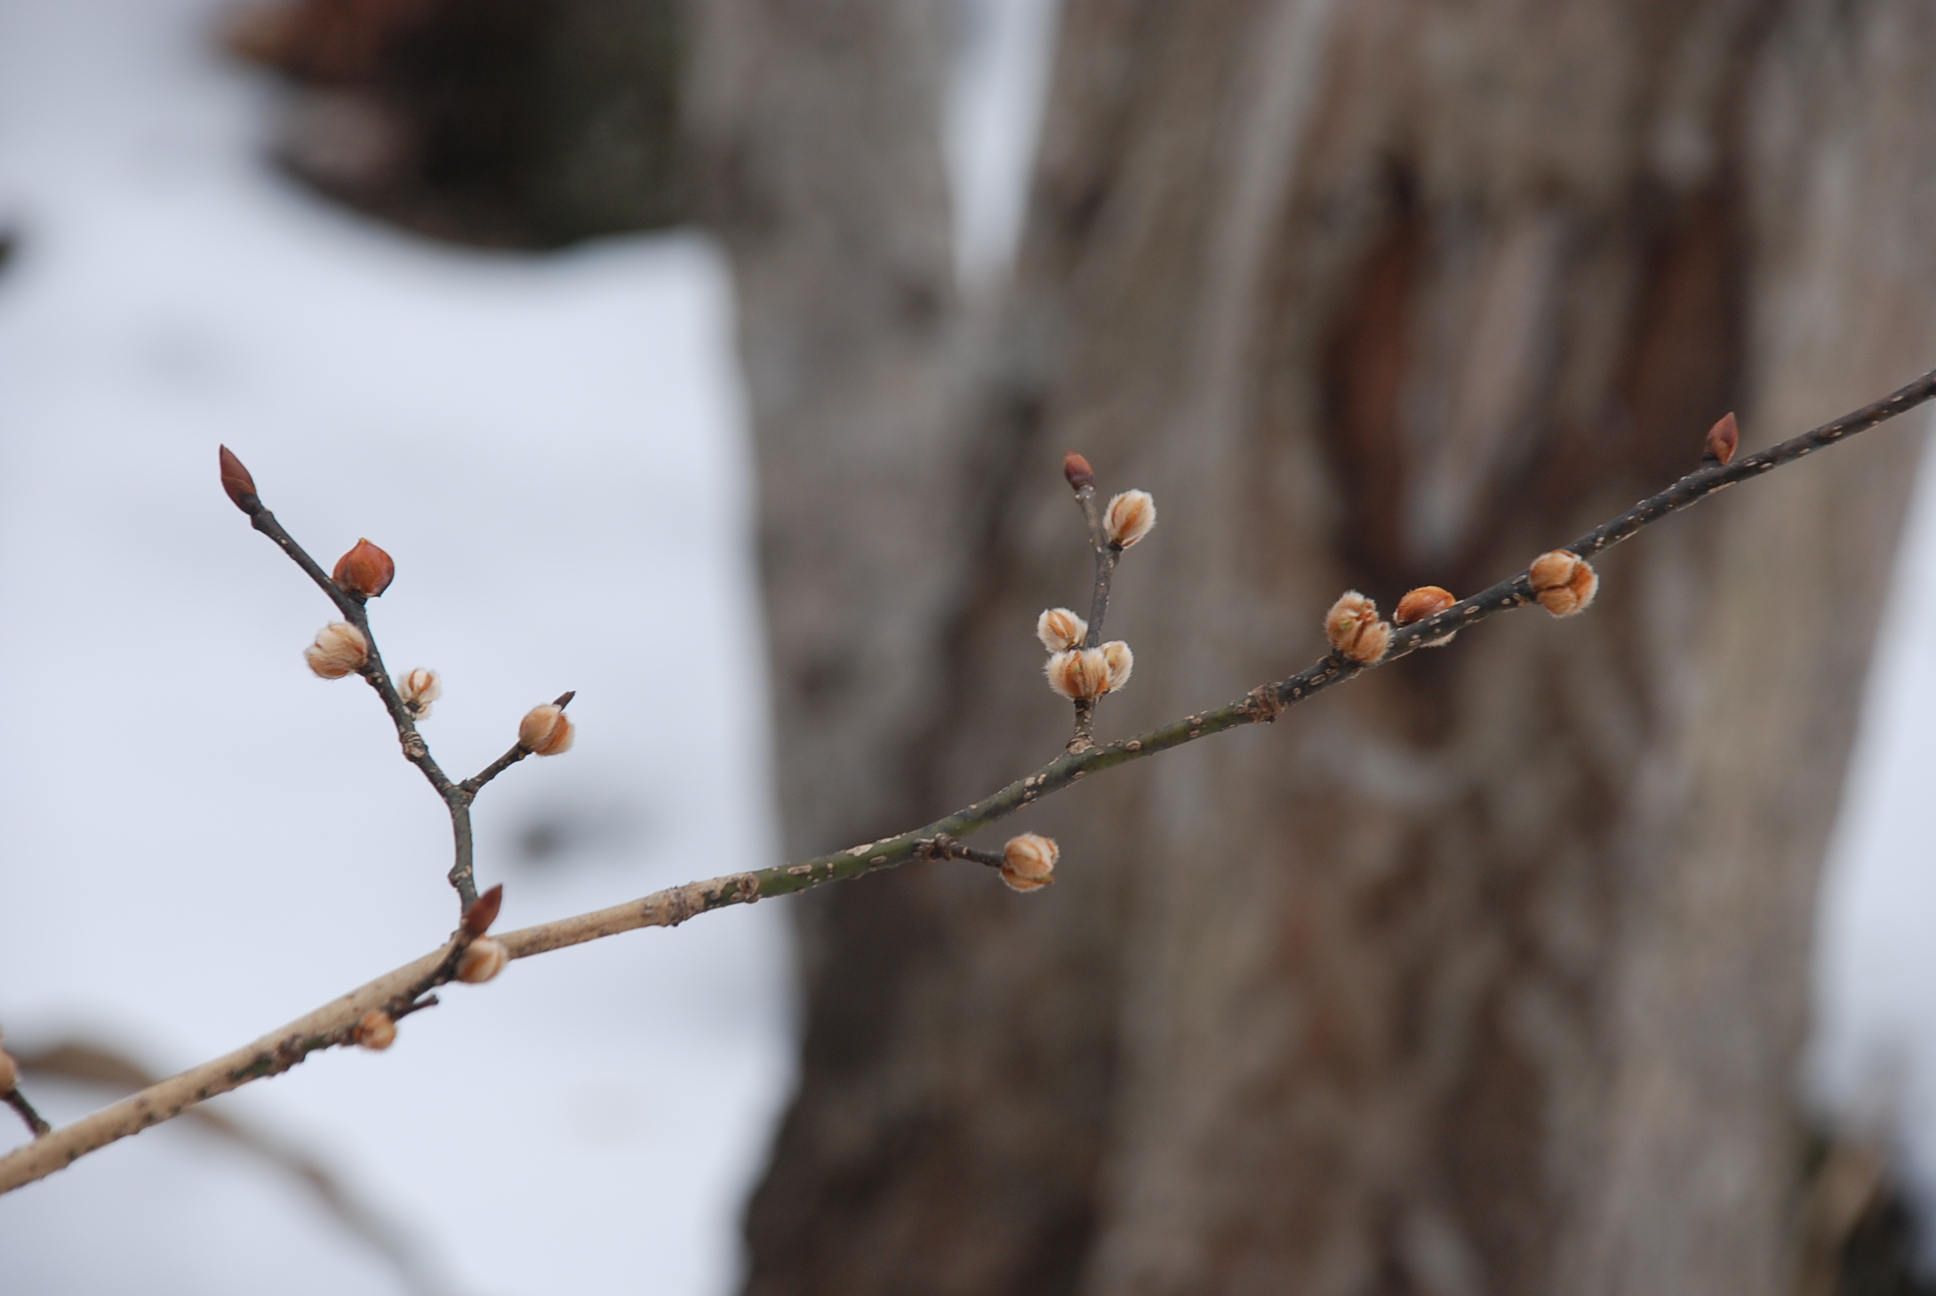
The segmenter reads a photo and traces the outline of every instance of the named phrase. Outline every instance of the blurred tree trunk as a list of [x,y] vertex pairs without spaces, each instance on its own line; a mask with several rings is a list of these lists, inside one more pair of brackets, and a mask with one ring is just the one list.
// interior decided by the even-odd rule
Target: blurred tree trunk
[[[1738,406],[1751,444],[1791,433],[1903,382],[1936,354],[1936,14],[1918,0],[1648,3],[1376,0],[1069,0],[1022,264],[998,328],[962,326],[950,287],[938,130],[942,49],[931,5],[738,1],[702,11],[694,96],[709,210],[735,256],[756,428],[789,843],[815,850],[906,827],[1057,751],[1068,715],[1040,682],[1034,612],[1083,597],[1086,557],[1056,463],[1066,447],[1087,451],[1109,487],[1153,490],[1163,522],[1125,565],[1110,626],[1138,649],[1136,684],[1102,712],[1109,733],[1221,701],[1318,656],[1320,612],[1348,585],[1390,603],[1417,582],[1470,591],[1692,466],[1707,423]],[[1329,695],[1283,719],[1085,785],[1031,817],[1065,844],[1060,886],[1022,899],[973,868],[918,867],[803,903],[809,985],[802,1085],[749,1218],[753,1293],[1781,1293],[1799,1252],[1798,1055],[1805,1031],[1812,906],[1917,438],[1899,427],[1677,519],[1607,558],[1600,604],[1571,623],[1523,613]]]

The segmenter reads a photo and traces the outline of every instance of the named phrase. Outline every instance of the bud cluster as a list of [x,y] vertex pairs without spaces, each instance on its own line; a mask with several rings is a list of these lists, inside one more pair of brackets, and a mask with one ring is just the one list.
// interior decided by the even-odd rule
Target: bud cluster
[[1556,550],[1540,555],[1530,566],[1528,576],[1536,600],[1555,617],[1564,617],[1576,614],[1591,604],[1597,591],[1598,576],[1586,561],[1568,550]]
[[1324,621],[1326,635],[1334,650],[1348,660],[1363,665],[1373,664],[1382,659],[1389,648],[1392,631],[1391,625],[1379,618],[1375,602],[1356,591],[1347,591],[1329,608]]
[[1125,642],[1111,641],[1094,648],[1073,649],[1052,653],[1044,669],[1051,687],[1058,694],[1073,701],[1091,701],[1105,693],[1117,691],[1127,683],[1133,669],[1133,653]]

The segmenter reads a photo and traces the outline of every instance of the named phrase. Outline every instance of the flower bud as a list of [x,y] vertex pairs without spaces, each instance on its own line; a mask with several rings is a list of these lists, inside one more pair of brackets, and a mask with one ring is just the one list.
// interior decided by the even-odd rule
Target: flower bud
[[[1429,618],[1452,606],[1458,600],[1448,591],[1436,585],[1414,588],[1401,598],[1392,617],[1393,624],[1401,627]],[[1422,643],[1423,647],[1439,647],[1451,642],[1455,634],[1449,633]]]
[[304,657],[313,674],[326,679],[340,678],[360,670],[368,660],[368,641],[358,627],[342,622],[332,622],[319,631],[312,645],[304,650]]
[[238,508],[252,516],[262,508],[251,475],[239,459],[225,446],[220,446],[218,457],[221,483],[229,498]]
[[1080,647],[1087,636],[1087,622],[1067,608],[1053,608],[1044,611],[1038,619],[1037,636],[1050,653],[1061,652]]
[[1059,848],[1054,840],[1034,833],[1025,833],[1009,840],[1005,845],[1000,873],[1002,879],[1010,888],[1020,892],[1031,891],[1053,883],[1053,869],[1059,858]]
[[1736,453],[1739,441],[1739,430],[1734,414],[1730,411],[1714,424],[1705,435],[1703,462],[1727,465]]
[[395,573],[395,562],[384,550],[365,539],[359,539],[356,545],[339,559],[332,573],[332,579],[342,589],[365,599],[380,596],[392,583]]
[[430,713],[432,703],[441,696],[441,681],[436,672],[426,668],[414,668],[406,673],[398,682],[398,693],[405,707],[414,718],[425,719]]
[[1071,450],[1065,454],[1063,469],[1064,475],[1072,489],[1079,491],[1094,485],[1095,479],[1091,466],[1084,456]]
[[1378,662],[1385,654],[1390,644],[1391,626],[1379,619],[1374,601],[1354,591],[1348,591],[1334,603],[1325,618],[1325,628],[1328,640],[1339,654],[1352,661],[1366,665]]
[[1074,701],[1093,700],[1108,688],[1109,667],[1101,649],[1082,649],[1056,653],[1050,657],[1045,669],[1051,688],[1060,695]]
[[503,893],[503,884],[496,884],[477,898],[466,910],[461,921],[462,929],[473,938],[484,935],[497,918],[501,908]]
[[519,728],[519,745],[535,755],[546,756],[560,754],[569,749],[574,737],[573,725],[559,704],[547,704],[532,708],[521,721]]
[[472,984],[480,984],[491,981],[502,969],[509,960],[508,948],[501,942],[487,935],[471,941],[460,956],[455,975],[457,980]]
[[1127,683],[1133,669],[1133,654],[1124,641],[1110,641],[1102,644],[1099,649],[1103,656],[1106,668],[1105,692],[1116,692]]
[[1152,496],[1141,490],[1132,490],[1115,495],[1109,503],[1105,515],[1105,531],[1109,544],[1118,549],[1125,549],[1135,544],[1148,534],[1157,519]]
[[362,1047],[376,1051],[387,1049],[395,1040],[397,1032],[395,1021],[383,1010],[372,1010],[363,1016],[353,1033],[353,1040]]
[[0,1095],[10,1094],[14,1092],[18,1083],[18,1067],[14,1058],[4,1050],[0,1050]]
[[1555,617],[1575,615],[1590,605],[1597,591],[1597,575],[1588,563],[1570,551],[1558,550],[1542,554],[1529,567],[1529,581],[1537,601]]

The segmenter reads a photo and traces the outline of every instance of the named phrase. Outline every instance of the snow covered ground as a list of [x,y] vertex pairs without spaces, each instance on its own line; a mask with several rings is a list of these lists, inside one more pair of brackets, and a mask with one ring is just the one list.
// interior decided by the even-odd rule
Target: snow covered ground
[[[283,520],[326,562],[365,534],[397,556],[400,577],[372,614],[393,666],[435,665],[448,687],[425,731],[448,766],[468,772],[502,751],[525,707],[574,687],[581,740],[568,757],[520,765],[479,802],[480,875],[507,884],[506,924],[519,925],[772,858],[761,671],[747,516],[747,461],[722,264],[693,236],[626,239],[547,258],[466,253],[413,240],[311,201],[263,169],[254,137],[269,90],[206,51],[207,0],[0,0],[0,226],[20,236],[0,283],[0,829],[0,1021],[23,1050],[76,1031],[120,1044],[160,1071],[223,1051],[428,947],[450,926],[446,821],[364,688],[310,678],[297,656],[329,609],[218,492],[213,447],[234,446]],[[779,905],[531,960],[404,1023],[402,1045],[383,1055],[336,1053],[222,1101],[222,1109],[310,1152],[406,1235],[417,1269],[409,1278],[321,1211],[300,1183],[184,1121],[147,1133],[0,1202],[0,1290],[39,1296],[121,1291],[187,1296],[358,1291],[722,1293],[736,1273],[738,1209],[790,1079],[788,953]],[[1887,1088],[1904,1115],[1912,1166],[1936,1194],[1936,943],[1927,938],[1936,890],[1924,810],[1936,785],[1936,475],[1928,475],[1898,582],[1905,593],[1884,637],[1856,779],[1824,905],[1817,1084],[1845,1106]],[[964,208],[963,277],[984,282],[1014,237],[1022,151],[1042,73],[1049,0],[980,0],[968,33],[949,142]],[[98,1091],[36,1085],[57,1120],[99,1102]]]

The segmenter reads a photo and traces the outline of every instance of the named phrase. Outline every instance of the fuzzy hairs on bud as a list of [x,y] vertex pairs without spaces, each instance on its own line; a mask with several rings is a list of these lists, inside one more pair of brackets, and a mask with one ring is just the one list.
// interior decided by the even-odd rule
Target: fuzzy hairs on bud
[[396,1023],[387,1013],[380,1010],[372,1010],[364,1015],[353,1032],[353,1039],[359,1046],[375,1051],[380,1051],[388,1048],[394,1043],[397,1033]]
[[1032,891],[1053,883],[1053,869],[1059,858],[1059,847],[1054,840],[1035,833],[1025,833],[1009,840],[1005,845],[1000,873],[1002,879],[1010,888],[1019,892]]
[[304,650],[304,659],[313,673],[324,679],[341,678],[361,670],[368,660],[369,645],[364,635],[356,626],[343,622],[332,622],[319,631],[313,643]]
[[1587,562],[1568,550],[1556,550],[1540,555],[1529,567],[1529,581],[1536,599],[1552,616],[1561,617],[1575,615],[1591,604],[1597,592],[1598,576]]
[[545,757],[560,754],[569,749],[574,739],[574,727],[561,706],[556,704],[546,704],[531,709],[523,718],[519,727],[519,744],[533,754]]
[[408,671],[398,682],[397,686],[399,695],[409,713],[416,719],[426,719],[430,713],[432,704],[441,696],[441,679],[434,670],[419,667]]
[[1037,636],[1051,654],[1081,647],[1088,632],[1087,623],[1072,610],[1065,608],[1052,608],[1044,611],[1038,619]]
[[1055,653],[1049,658],[1045,670],[1051,689],[1071,701],[1089,701],[1101,695],[1108,687],[1109,671],[1107,661],[1101,649],[1081,649]]
[[1379,618],[1375,602],[1355,591],[1347,591],[1332,606],[1325,618],[1326,635],[1333,648],[1348,660],[1364,665],[1372,664],[1382,659],[1389,647],[1392,627]]
[[1156,519],[1156,511],[1151,494],[1141,490],[1131,490],[1116,495],[1110,501],[1105,512],[1105,531],[1109,544],[1118,549],[1126,549],[1143,539],[1153,527]]
[[460,955],[455,974],[457,980],[472,984],[480,984],[490,981],[500,972],[509,960],[508,948],[501,942],[489,936],[482,936],[472,941]]
[[1107,673],[1104,692],[1114,692],[1122,688],[1128,681],[1132,673],[1134,662],[1133,654],[1127,644],[1122,641],[1109,641],[1102,644],[1098,650],[1102,653]]

